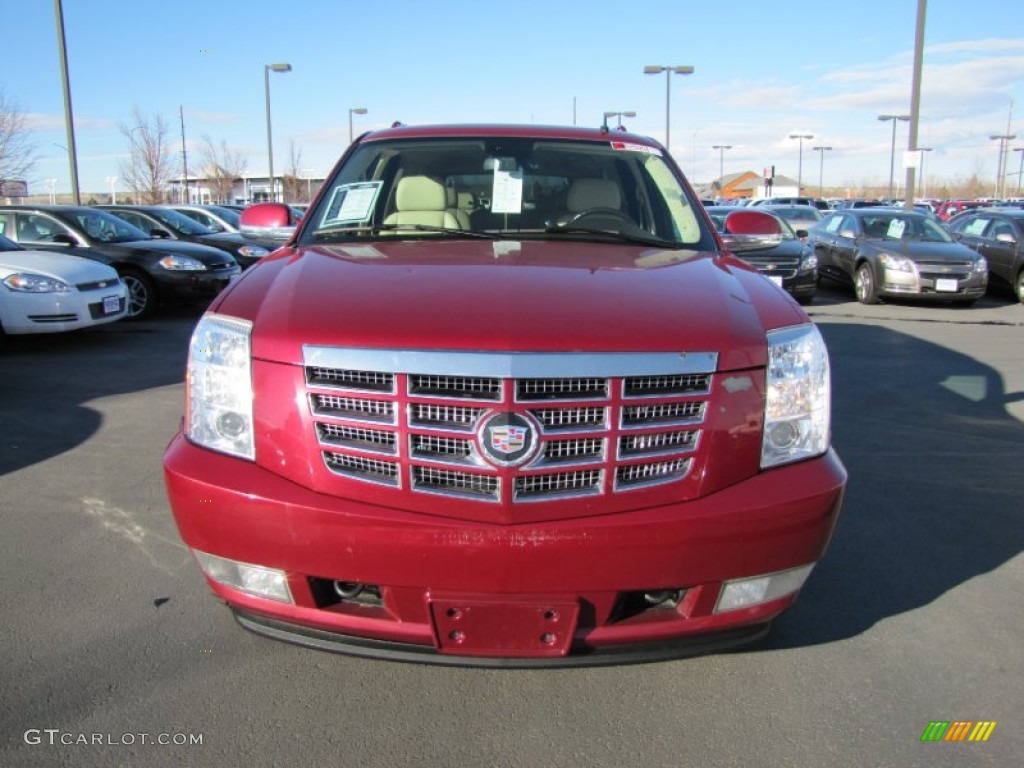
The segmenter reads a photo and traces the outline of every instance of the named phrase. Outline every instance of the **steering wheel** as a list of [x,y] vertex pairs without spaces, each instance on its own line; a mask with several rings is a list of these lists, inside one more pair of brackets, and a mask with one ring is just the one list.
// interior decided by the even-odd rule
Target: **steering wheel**
[[637,224],[625,213],[621,210],[609,207],[595,207],[578,212],[568,220],[568,224],[580,224],[584,219],[592,217],[601,217],[612,218],[627,224],[632,228],[636,228]]

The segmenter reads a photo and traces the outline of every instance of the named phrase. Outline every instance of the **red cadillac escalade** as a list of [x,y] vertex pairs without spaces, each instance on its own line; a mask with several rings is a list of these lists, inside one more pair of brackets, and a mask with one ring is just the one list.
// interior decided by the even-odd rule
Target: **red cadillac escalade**
[[165,454],[166,485],[177,526],[212,589],[251,631],[313,647],[392,659],[487,666],[579,665],[671,658],[758,639],[795,598],[829,543],[842,503],[847,474],[830,445],[830,378],[827,351],[816,327],[787,293],[727,251],[777,235],[771,218],[750,210],[733,214],[723,243],[667,150],[650,138],[599,129],[458,125],[392,128],[363,135],[347,150],[297,228],[283,204],[255,205],[242,215],[248,231],[282,238],[283,245],[221,294],[195,328],[190,347],[185,418]]

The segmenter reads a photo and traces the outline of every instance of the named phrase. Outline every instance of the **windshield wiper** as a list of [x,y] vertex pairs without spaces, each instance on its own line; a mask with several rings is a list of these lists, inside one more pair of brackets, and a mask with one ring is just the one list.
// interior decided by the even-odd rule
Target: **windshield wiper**
[[471,237],[485,239],[496,240],[500,238],[495,235],[490,233],[464,229],[420,224],[385,224],[378,227],[379,230],[393,232],[405,232],[409,231],[420,232],[426,232],[448,234],[464,237]]
[[493,240],[502,239],[498,236],[490,233],[446,227],[435,226],[420,224],[382,224],[380,225],[350,225],[327,227],[322,228],[313,233],[313,239],[318,240],[328,240],[338,235],[359,234],[378,234],[382,232],[396,233],[415,232],[424,232],[448,234],[464,237],[479,238]]
[[363,225],[336,225],[321,228],[314,232],[312,236],[316,240],[326,240],[338,235],[347,234],[372,234],[380,231],[383,228],[379,226]]
[[547,223],[544,229],[545,234],[586,234],[610,237],[623,242],[667,248],[678,249],[683,247],[682,243],[663,239],[653,236],[635,235],[613,230],[569,224],[563,225],[555,223]]

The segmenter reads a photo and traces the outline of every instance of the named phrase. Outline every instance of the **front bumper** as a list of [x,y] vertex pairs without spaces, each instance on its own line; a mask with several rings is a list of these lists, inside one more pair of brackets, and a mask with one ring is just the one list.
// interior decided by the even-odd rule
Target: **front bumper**
[[115,288],[86,292],[72,292],[60,294],[7,292],[4,303],[0,307],[0,324],[6,334],[48,333],[70,331],[119,320],[125,316],[127,303],[125,286],[120,285]]
[[180,300],[209,299],[216,296],[242,273],[241,267],[234,265],[229,268],[208,272],[174,271],[155,269],[151,273],[156,283],[158,294],[165,300]]
[[896,298],[906,297],[924,300],[951,301],[973,300],[985,295],[987,288],[987,274],[975,273],[966,276],[956,275],[946,278],[915,274],[893,270],[883,270],[884,278],[880,291],[881,295]]
[[[684,503],[588,518],[519,525],[487,525],[413,513],[317,494],[247,462],[194,447],[179,433],[165,453],[165,475],[170,502],[183,540],[194,550],[285,572],[293,604],[263,599],[209,580],[212,590],[232,607],[243,626],[273,637],[352,654],[481,666],[521,666],[611,663],[686,655],[757,638],[797,598],[795,593],[745,608],[715,612],[723,582],[810,565],[822,558],[839,515],[846,479],[845,470],[835,454],[765,472],[720,492]],[[335,581],[373,585],[382,597],[378,605],[325,598],[324,586]],[[636,595],[657,590],[675,590],[676,603],[636,610]],[[534,621],[556,621],[558,640],[531,645]],[[463,647],[449,641],[451,622],[467,615],[470,642]]]

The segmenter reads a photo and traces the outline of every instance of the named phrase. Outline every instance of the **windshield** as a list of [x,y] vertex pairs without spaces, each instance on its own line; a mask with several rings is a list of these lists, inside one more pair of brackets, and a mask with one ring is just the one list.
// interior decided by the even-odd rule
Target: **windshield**
[[219,207],[211,207],[209,210],[225,222],[226,222],[236,229],[240,226],[240,212],[231,209]]
[[67,215],[69,220],[83,233],[89,238],[96,241],[107,243],[127,242],[153,239],[149,234],[109,213],[98,210],[87,210],[81,209]]
[[146,210],[150,215],[159,220],[178,234],[193,235],[199,235],[212,234],[213,230],[183,214],[175,210],[163,208],[152,208]]
[[879,214],[863,216],[862,223],[864,232],[867,239],[890,240],[910,240],[932,242],[952,242],[951,237],[937,224],[929,218],[919,215],[903,215]]
[[660,149],[618,141],[586,141],[512,137],[369,140],[358,147],[328,184],[326,192],[306,217],[304,241],[336,241],[404,237],[574,238],[627,240],[670,247],[696,246],[704,236],[692,201]]

